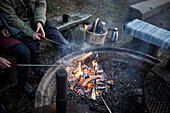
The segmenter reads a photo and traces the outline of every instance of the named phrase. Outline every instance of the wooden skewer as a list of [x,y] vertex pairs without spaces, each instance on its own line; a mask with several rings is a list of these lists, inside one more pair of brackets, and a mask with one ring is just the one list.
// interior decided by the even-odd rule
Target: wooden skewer
[[107,108],[109,112],[110,113],[112,113],[109,107],[103,98],[101,94],[100,95],[100,96],[102,100]]

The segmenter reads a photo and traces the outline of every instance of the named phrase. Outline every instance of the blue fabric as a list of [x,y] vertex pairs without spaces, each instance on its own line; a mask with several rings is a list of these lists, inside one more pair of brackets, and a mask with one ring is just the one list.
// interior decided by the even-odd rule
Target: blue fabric
[[[71,45],[62,35],[52,24],[52,23],[47,20],[46,21],[44,26],[44,30],[46,34],[46,36],[47,38],[59,43],[60,43],[64,45],[66,45],[64,46],[58,45],[54,43],[51,44],[55,47],[53,48],[57,49],[60,53],[61,58],[62,57],[67,55],[68,54],[72,53],[74,51],[71,50],[72,46]],[[67,46],[68,48],[64,47]],[[68,49],[69,47],[71,49]]]
[[22,37],[23,33],[18,29],[14,27],[8,25],[6,21],[2,15],[1,13],[0,16],[0,28],[3,27],[7,28],[13,37],[17,38],[18,39]]

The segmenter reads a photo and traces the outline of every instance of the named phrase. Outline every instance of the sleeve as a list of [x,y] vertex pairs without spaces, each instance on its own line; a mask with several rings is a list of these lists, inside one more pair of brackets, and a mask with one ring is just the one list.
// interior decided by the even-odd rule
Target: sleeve
[[2,2],[1,0],[0,7],[1,13],[2,13],[9,25],[10,25],[19,29],[27,36],[32,37],[34,32],[30,26],[29,26],[18,17],[15,12],[14,7],[13,9],[11,2],[10,4],[9,0],[3,0]]
[[34,18],[35,23],[40,22],[44,25],[45,25],[46,17],[46,9],[47,5],[45,0],[37,0],[36,4],[35,5]]

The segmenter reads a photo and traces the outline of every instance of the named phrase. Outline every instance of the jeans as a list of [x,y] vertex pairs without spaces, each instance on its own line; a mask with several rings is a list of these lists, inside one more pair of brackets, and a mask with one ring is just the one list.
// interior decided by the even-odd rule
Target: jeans
[[[41,64],[41,61],[39,48],[39,44],[36,40],[35,42],[31,37],[25,37],[20,39],[20,41],[23,43],[16,44],[7,49],[1,46],[0,47],[0,52],[1,50],[3,55],[4,54],[10,55],[16,58],[18,64],[30,64],[28,63],[35,64]],[[52,24],[52,23],[47,20],[44,26],[44,30],[47,38],[48,38],[52,40],[60,43],[67,46],[67,47],[71,48],[71,46],[69,43],[61,34]],[[18,67],[17,69],[18,83],[20,84],[24,84],[26,83],[30,73],[30,71],[29,67]],[[63,46],[52,43],[52,44],[56,50],[60,52],[60,56],[62,57],[72,52],[71,50]],[[32,69],[37,75],[42,69],[42,67],[32,67]]]
[[[5,48],[1,46],[0,47],[1,54],[4,54],[12,56],[16,58],[18,64],[40,64],[41,62],[39,47],[39,43],[38,42],[33,40],[33,39],[25,37],[20,40],[23,43],[19,43],[12,46],[8,48]],[[27,82],[28,76],[29,78],[30,71],[29,67],[17,67],[17,73],[18,83],[22,85],[26,84]],[[41,70],[43,69],[40,67],[32,67],[32,68],[35,73],[39,73],[40,69]]]
[[52,43],[52,44],[56,50],[60,52],[60,56],[62,57],[72,52],[71,49],[69,49],[65,47],[66,46],[70,48],[71,48],[71,46],[69,42],[65,39],[57,29],[58,28],[55,28],[52,24],[52,23],[47,20],[46,21],[46,22],[43,28],[44,28],[45,33],[47,38],[52,40],[56,42],[58,42],[64,45],[65,45],[65,46],[58,45],[54,43]]

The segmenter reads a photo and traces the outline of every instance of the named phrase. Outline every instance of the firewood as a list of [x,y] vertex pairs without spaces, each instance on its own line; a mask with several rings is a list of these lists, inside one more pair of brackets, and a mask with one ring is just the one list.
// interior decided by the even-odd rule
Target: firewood
[[98,75],[96,76],[94,76],[86,79],[81,85],[83,87],[88,83],[93,80],[99,79],[102,78]]
[[79,62],[82,62],[86,59],[92,55],[92,52],[90,52],[84,55],[75,61]]
[[77,73],[81,66],[81,62],[76,62],[77,66],[76,64],[76,68],[72,71],[73,74]]

